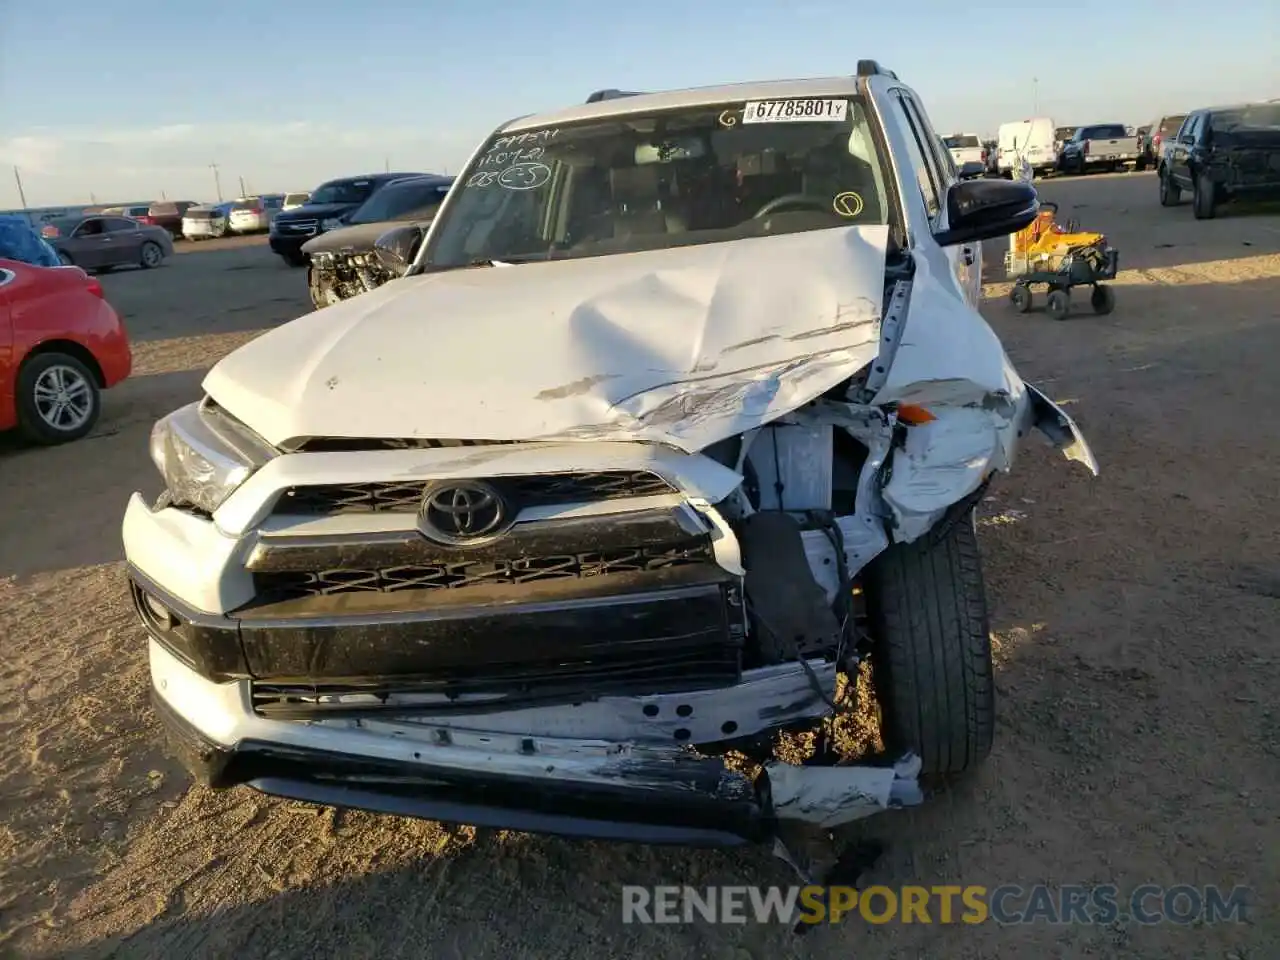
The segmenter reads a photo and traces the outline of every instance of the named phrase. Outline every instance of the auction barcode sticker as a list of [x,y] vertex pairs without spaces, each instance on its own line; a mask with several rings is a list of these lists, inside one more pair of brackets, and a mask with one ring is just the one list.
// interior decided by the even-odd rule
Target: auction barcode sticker
[[751,101],[745,104],[742,117],[742,123],[793,122],[813,121],[842,122],[847,118],[848,101],[844,99],[792,99],[785,100]]

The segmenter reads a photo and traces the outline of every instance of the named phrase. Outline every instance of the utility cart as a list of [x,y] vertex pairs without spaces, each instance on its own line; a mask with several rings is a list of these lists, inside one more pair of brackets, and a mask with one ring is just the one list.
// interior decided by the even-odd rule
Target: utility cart
[[1009,276],[1015,280],[1009,298],[1018,312],[1027,313],[1033,306],[1032,286],[1043,285],[1047,288],[1046,310],[1053,319],[1064,320],[1071,311],[1071,289],[1080,286],[1091,286],[1090,305],[1097,315],[1109,314],[1114,309],[1114,290],[1102,282],[1116,278],[1118,267],[1118,252],[1108,245],[1103,233],[1080,231],[1078,223],[1072,221],[1062,224],[1057,221],[1058,204],[1041,201],[1039,217],[1023,230],[1011,235],[1005,263]]

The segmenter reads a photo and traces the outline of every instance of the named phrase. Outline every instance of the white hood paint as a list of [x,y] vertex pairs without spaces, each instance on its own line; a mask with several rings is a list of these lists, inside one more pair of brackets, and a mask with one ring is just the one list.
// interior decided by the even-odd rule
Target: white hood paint
[[691,452],[786,414],[866,366],[878,352],[888,227],[843,228],[596,258],[519,265],[508,269],[474,268],[405,278],[283,325],[233,352],[212,369],[202,385],[214,400],[276,446],[304,437],[506,440],[645,440],[666,443]]

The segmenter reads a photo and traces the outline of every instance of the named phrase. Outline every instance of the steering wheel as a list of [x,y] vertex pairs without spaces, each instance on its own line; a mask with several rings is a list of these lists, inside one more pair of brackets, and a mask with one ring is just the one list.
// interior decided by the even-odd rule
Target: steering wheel
[[759,219],[783,207],[794,206],[806,207],[820,210],[835,215],[832,209],[832,199],[825,197],[821,197],[800,193],[781,195],[767,202],[754,214],[752,219]]

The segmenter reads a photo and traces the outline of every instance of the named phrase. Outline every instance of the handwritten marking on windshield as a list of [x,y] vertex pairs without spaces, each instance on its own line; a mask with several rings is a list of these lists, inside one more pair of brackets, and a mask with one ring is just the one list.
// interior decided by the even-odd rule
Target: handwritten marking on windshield
[[834,212],[838,215],[845,218],[854,218],[860,215],[865,207],[861,195],[853,191],[844,191],[839,193],[833,198],[832,207]]
[[473,173],[466,183],[467,187],[488,187],[496,184],[510,190],[532,190],[544,185],[551,179],[552,171],[546,164],[534,162],[522,162],[513,164],[502,170],[483,170]]

